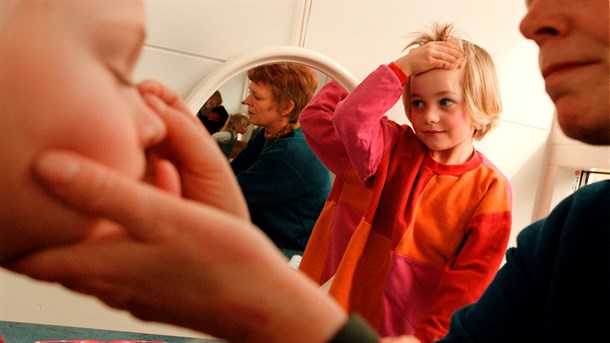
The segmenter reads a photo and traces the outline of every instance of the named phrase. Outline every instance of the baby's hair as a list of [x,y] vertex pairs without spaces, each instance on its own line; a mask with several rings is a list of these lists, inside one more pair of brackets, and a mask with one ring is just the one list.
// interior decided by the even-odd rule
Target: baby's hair
[[224,131],[236,132],[239,128],[244,128],[248,126],[250,124],[248,116],[240,112],[236,112],[236,113],[231,114],[225,123],[225,124],[221,130]]
[[[464,68],[461,84],[467,109],[475,129],[473,139],[480,140],[497,125],[502,108],[500,91],[493,59],[486,50],[471,42],[460,38],[453,33],[454,29],[452,24],[441,24],[435,23],[429,32],[415,33],[415,39],[405,47],[404,51],[415,46],[421,46],[434,41],[447,41],[455,43],[462,48],[464,56]],[[410,118],[409,99],[410,87],[407,83],[403,96],[408,117]]]

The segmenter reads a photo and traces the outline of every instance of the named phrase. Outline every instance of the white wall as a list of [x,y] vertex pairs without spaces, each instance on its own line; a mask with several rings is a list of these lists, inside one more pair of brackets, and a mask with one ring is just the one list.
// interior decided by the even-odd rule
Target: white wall
[[[514,216],[513,235],[530,222],[535,196],[543,166],[545,142],[552,122],[553,107],[545,92],[537,64],[537,48],[518,33],[518,24],[525,11],[524,0],[259,0],[146,0],[148,35],[146,47],[136,73],[138,79],[153,78],[165,82],[185,97],[205,74],[226,60],[241,53],[272,45],[286,45],[301,46],[322,52],[345,66],[360,80],[380,64],[394,60],[408,41],[410,33],[424,29],[433,21],[453,22],[461,35],[487,49],[496,61],[505,108],[500,126],[476,146],[510,178],[514,194]],[[107,309],[96,301],[69,293],[56,286],[36,283],[21,277],[2,272],[0,290],[0,320],[35,322],[136,331],[191,335],[191,332],[160,325],[146,325],[125,314]],[[398,122],[406,122],[402,110],[398,105],[389,115]]]

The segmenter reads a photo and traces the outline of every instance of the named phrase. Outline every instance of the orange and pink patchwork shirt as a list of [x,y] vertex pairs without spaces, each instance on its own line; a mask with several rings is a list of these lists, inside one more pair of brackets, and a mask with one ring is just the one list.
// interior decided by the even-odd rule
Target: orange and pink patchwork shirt
[[299,269],[321,285],[331,280],[329,292],[348,312],[358,312],[385,337],[413,333],[423,342],[430,342],[443,336],[447,331],[451,314],[457,309],[478,299],[499,268],[509,239],[511,224],[511,187],[504,175],[482,154],[476,150],[471,160],[461,166],[438,163],[408,125],[400,125],[388,119],[384,114],[400,99],[405,81],[387,66],[382,65],[348,95],[337,83],[332,82],[323,87],[300,115],[301,126],[310,147],[335,175],[333,188],[314,229]]

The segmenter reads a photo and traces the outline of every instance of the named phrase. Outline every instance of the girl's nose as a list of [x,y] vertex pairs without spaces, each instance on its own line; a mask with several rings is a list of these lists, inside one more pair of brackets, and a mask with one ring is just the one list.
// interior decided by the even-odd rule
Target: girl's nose
[[424,112],[423,116],[425,123],[434,123],[438,122],[439,118],[439,117],[433,109],[429,109]]

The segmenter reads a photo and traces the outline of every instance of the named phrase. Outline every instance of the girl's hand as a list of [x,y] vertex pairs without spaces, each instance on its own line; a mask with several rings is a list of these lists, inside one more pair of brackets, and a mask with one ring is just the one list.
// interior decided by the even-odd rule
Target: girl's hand
[[403,71],[408,76],[415,75],[431,69],[454,69],[462,67],[462,48],[451,42],[435,41],[412,49],[406,54],[394,61]]

